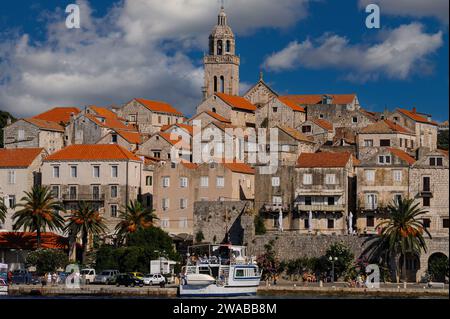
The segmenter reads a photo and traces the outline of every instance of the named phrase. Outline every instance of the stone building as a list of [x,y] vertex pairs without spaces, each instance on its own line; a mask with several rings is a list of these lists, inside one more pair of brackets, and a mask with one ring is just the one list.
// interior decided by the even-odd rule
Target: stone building
[[236,54],[235,36],[232,30],[228,24],[227,17],[223,7],[222,7],[218,16],[218,20],[217,24],[213,29],[209,37],[209,54],[204,56],[203,60],[204,64],[204,77],[203,98],[205,100],[219,92],[235,96],[239,95],[239,70],[240,58]]
[[416,147],[416,138],[415,133],[400,125],[389,120],[381,120],[381,121],[371,124],[360,130],[357,136],[357,140],[358,158],[361,160],[371,157],[378,152],[379,148],[383,148],[390,147],[399,149],[412,154]]
[[24,192],[30,191],[33,186],[40,183],[40,168],[42,161],[48,154],[44,148],[16,148],[12,149],[0,149],[0,198],[3,199],[8,210],[4,226],[0,222],[0,230],[12,230],[12,216],[15,211],[14,206],[19,203],[22,197],[25,196]]
[[176,160],[172,156],[176,154],[179,158],[189,162],[191,161],[191,145],[190,140],[184,140],[178,133],[164,132],[159,132],[150,137],[147,141],[140,145],[139,151],[137,153],[140,155],[152,157],[162,160]]
[[258,108],[262,107],[268,103],[272,100],[278,98],[278,94],[263,80],[263,75],[261,71],[259,81],[242,96],[248,100]]
[[243,127],[255,127],[255,116],[256,106],[243,97],[229,95],[221,93],[215,93],[202,102],[197,108],[197,113],[208,111],[219,114],[220,116],[230,120],[232,125]]
[[117,129],[113,129],[115,130],[110,130],[107,134],[100,138],[96,144],[116,144],[121,146],[129,151],[134,152],[139,150],[141,144],[149,138],[149,136],[140,133],[136,131],[123,130]]
[[296,198],[295,203],[299,218],[296,227],[300,233],[329,234],[345,234],[349,232],[349,218],[355,213],[356,207],[355,197],[356,187],[354,165],[359,162],[351,153],[343,152],[338,153],[324,152],[317,153],[304,153],[300,154],[296,167],[295,194]]
[[184,123],[184,115],[168,103],[138,98],[134,98],[117,111],[118,115],[126,120],[130,124],[134,125],[140,133],[153,134],[160,131],[161,127],[165,125],[169,125],[177,123]]
[[143,160],[120,146],[116,144],[101,145],[97,144],[94,145],[72,145],[47,157],[42,164],[42,184],[47,185],[51,188],[56,197],[64,203],[66,209],[70,211],[76,209],[81,201],[87,202],[98,209],[108,228],[108,235],[112,237],[115,227],[120,220],[119,213],[127,203],[138,198],[141,192],[141,188],[144,184],[142,171],[143,167]]
[[399,108],[393,112],[388,115],[388,119],[408,129],[414,133],[416,137],[416,147],[425,147],[431,150],[435,150],[437,147],[437,138],[438,124],[432,120],[430,116],[426,116],[422,114],[417,112],[416,108],[409,110]]
[[297,127],[306,120],[306,113],[303,107],[290,100],[286,98],[277,98],[279,97],[270,99],[267,103],[262,106],[258,107],[256,111],[256,126],[268,128],[273,127],[280,125],[293,127]]
[[203,128],[212,122],[219,122],[225,124],[231,125],[231,121],[228,119],[218,114],[211,111],[204,111],[195,115],[186,122],[190,125],[194,125],[195,121],[200,122],[202,128]]
[[410,184],[409,177],[410,167],[415,163],[415,159],[402,150],[394,148],[379,148],[378,151],[359,163],[356,168],[357,176],[357,198],[358,204],[356,229],[359,234],[377,234],[379,230],[378,225],[388,217],[387,206],[400,198],[405,198],[409,197],[409,188]]
[[307,136],[293,128],[288,126],[281,125],[277,125],[275,129],[278,129],[278,149],[279,155],[280,165],[290,165],[294,164],[297,160],[299,155],[304,152],[309,153],[315,152],[317,148],[316,144],[311,137]]
[[48,153],[52,153],[61,149],[64,147],[64,128],[62,125],[55,122],[34,118],[24,118],[26,119],[21,119],[9,125],[4,128],[4,139],[3,143],[5,148],[44,148]]
[[304,122],[300,125],[296,127],[302,133],[307,136],[311,136],[315,142],[321,145],[333,140],[334,134],[334,129],[333,124],[326,120],[322,119],[318,119],[312,118]]

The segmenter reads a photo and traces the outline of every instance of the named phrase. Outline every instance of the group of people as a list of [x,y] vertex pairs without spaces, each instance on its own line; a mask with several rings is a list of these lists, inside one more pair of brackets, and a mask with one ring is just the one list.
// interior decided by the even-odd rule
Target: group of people
[[61,281],[61,279],[59,275],[55,272],[51,273],[50,271],[42,276],[41,281],[42,285],[55,285],[60,283]]

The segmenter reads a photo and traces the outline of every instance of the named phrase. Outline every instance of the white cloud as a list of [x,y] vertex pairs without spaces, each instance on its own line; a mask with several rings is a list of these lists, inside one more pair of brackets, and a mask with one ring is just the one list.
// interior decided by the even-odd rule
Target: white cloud
[[[32,115],[56,105],[72,105],[79,106],[91,104],[106,105],[123,103],[134,97],[164,100],[171,103],[185,113],[192,114],[196,104],[200,101],[203,71],[200,61],[192,61],[187,54],[191,51],[206,48],[208,35],[216,21],[219,7],[219,1],[203,0],[126,0],[113,6],[104,17],[93,17],[87,0],[78,0],[81,7],[81,30],[67,30],[64,25],[65,20],[64,7],[46,15],[44,21],[47,32],[45,41],[37,42],[25,33],[0,40],[0,108],[21,116]],[[260,28],[287,28],[305,16],[307,0],[230,0],[225,4],[230,24],[235,32],[242,35]]]
[[435,17],[447,25],[449,21],[449,0],[385,0],[359,0],[359,8],[365,8],[369,4],[378,4],[380,7],[381,17],[385,14],[399,16],[405,16],[421,18],[426,17]]
[[350,79],[368,80],[378,78],[381,74],[391,78],[404,79],[416,72],[429,72],[432,65],[427,58],[443,45],[442,32],[428,34],[424,32],[423,25],[416,23],[411,23],[386,32],[382,36],[379,43],[370,45],[358,44],[354,45],[349,42],[348,38],[333,34],[326,34],[314,41],[308,39],[300,43],[296,41],[291,42],[288,46],[266,58],[264,65],[266,69],[276,71],[287,70],[301,67],[313,69],[331,68],[349,71],[346,77]]

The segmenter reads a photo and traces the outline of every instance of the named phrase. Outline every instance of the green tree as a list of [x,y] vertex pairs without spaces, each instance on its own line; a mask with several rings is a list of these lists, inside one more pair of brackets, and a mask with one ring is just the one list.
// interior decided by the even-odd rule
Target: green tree
[[387,265],[391,268],[391,277],[396,279],[398,283],[403,275],[406,279],[406,258],[402,258],[404,263],[400,266],[400,257],[410,254],[416,255],[420,255],[422,250],[426,252],[427,248],[425,240],[424,233],[430,238],[432,237],[423,224],[419,217],[427,212],[420,208],[418,202],[414,203],[414,199],[401,199],[388,205],[389,218],[378,225],[381,229],[381,233],[374,237],[365,241],[367,245],[363,252],[368,258],[370,262]]
[[4,199],[2,198],[0,198],[0,223],[5,223],[7,212],[7,208],[4,202]]
[[439,131],[438,136],[437,142],[438,148],[445,150],[449,150],[449,130],[441,130],[443,131]]
[[204,236],[203,232],[201,230],[197,232],[195,237],[195,241],[196,243],[200,243],[205,239]]
[[283,268],[274,250],[274,242],[273,240],[264,246],[265,248],[265,253],[257,257],[257,262],[258,266],[262,272],[262,280],[270,280],[282,272]]
[[90,235],[95,236],[99,236],[105,233],[107,228],[103,220],[98,211],[89,204],[83,201],[78,203],[78,209],[71,212],[71,214],[68,218],[66,228],[65,226],[65,231],[71,235],[75,236],[81,235],[82,245],[82,251],[81,264],[84,264],[86,260],[86,253],[87,249],[88,239]]
[[266,229],[264,221],[264,218],[259,214],[257,214],[254,219],[255,233],[257,235],[262,235],[266,233]]
[[57,270],[59,268],[64,268],[69,262],[67,254],[64,251],[55,249],[38,249],[31,252],[27,255],[26,260],[26,264],[29,266],[35,266],[38,273],[52,272]]
[[18,230],[23,227],[25,231],[28,230],[32,232],[36,232],[37,246],[39,249],[41,245],[41,232],[47,230],[47,229],[52,231],[64,229],[64,218],[59,213],[63,208],[61,203],[55,199],[51,191],[48,187],[38,185],[33,187],[30,192],[26,192],[20,203],[16,205],[20,210],[16,211],[12,217],[14,221],[13,228],[14,230]]
[[331,266],[330,258],[337,259],[334,263],[334,269],[335,277],[339,278],[347,272],[352,264],[354,260],[354,255],[348,246],[341,242],[334,242],[327,250],[325,256]]
[[126,205],[122,211],[120,211],[119,217],[121,220],[116,227],[116,233],[120,240],[128,237],[128,235],[140,230],[146,229],[152,226],[155,219],[158,219],[156,215],[151,210],[144,207],[139,201],[135,200]]
[[444,282],[446,275],[448,278],[449,274],[449,261],[448,257],[443,254],[435,254],[430,257],[428,265],[428,272],[431,277],[432,281]]

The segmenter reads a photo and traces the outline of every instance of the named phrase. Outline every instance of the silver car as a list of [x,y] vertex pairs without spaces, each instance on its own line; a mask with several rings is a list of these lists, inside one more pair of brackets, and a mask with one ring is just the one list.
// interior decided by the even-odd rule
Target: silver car
[[120,274],[118,270],[104,270],[99,274],[95,276],[94,283],[97,284],[110,284],[114,283],[116,275]]

